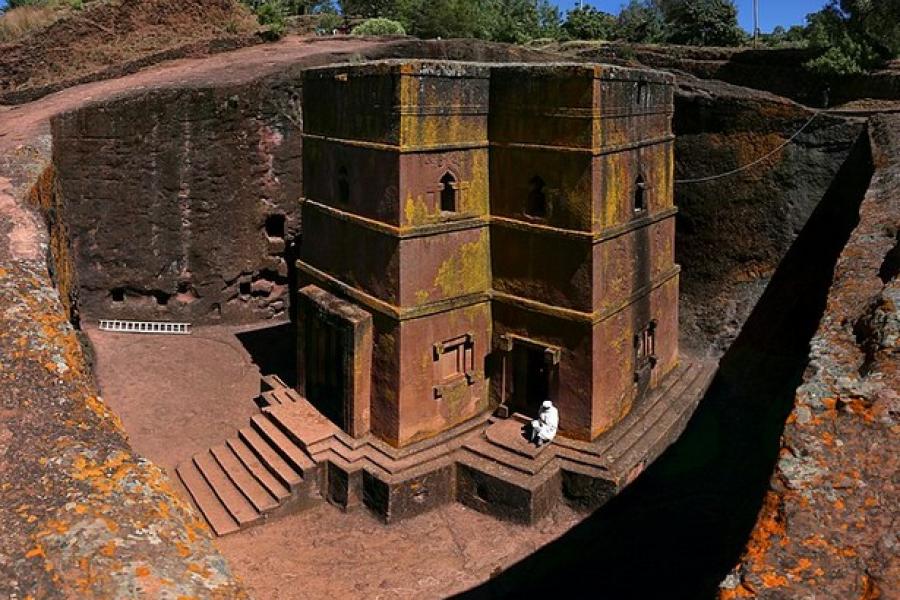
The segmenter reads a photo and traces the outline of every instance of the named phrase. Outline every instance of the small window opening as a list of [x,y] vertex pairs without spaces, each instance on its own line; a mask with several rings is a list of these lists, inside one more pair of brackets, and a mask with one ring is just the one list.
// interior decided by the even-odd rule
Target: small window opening
[[252,285],[250,281],[249,281],[239,283],[239,291],[241,295],[250,295],[252,290]]
[[279,214],[272,214],[267,217],[265,223],[265,229],[267,237],[276,238],[284,238],[285,234],[285,227],[286,219],[285,215]]
[[348,171],[345,166],[341,166],[338,171],[338,199],[341,204],[350,204],[350,188]]
[[638,176],[638,177],[635,183],[633,211],[636,215],[644,213],[647,209],[647,205],[646,190],[647,186],[643,176]]
[[113,288],[110,293],[112,301],[120,303],[125,301],[125,292],[124,288]]
[[458,191],[455,178],[451,173],[447,172],[440,180],[442,186],[440,194],[441,212],[458,212]]
[[167,293],[160,291],[153,291],[152,294],[156,301],[157,305],[162,306],[166,306],[168,303],[171,295]]
[[547,216],[547,201],[544,189],[545,183],[541,177],[535,176],[530,181],[530,189],[527,200],[526,214],[531,217],[544,218]]
[[648,99],[648,84],[645,82],[638,82],[637,87],[635,101],[638,106],[646,106]]
[[656,362],[655,335],[656,325],[656,321],[651,321],[642,331],[635,335],[635,363],[638,368],[642,367],[648,364],[653,367]]

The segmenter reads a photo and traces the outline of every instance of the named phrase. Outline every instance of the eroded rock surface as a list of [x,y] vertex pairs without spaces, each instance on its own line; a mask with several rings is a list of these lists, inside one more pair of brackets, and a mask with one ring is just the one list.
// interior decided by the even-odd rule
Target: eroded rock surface
[[243,597],[243,592],[213,546],[208,528],[174,492],[160,469],[130,451],[120,423],[100,398],[83,351],[46,267],[47,238],[23,200],[31,181],[46,163],[48,146],[46,138],[29,147],[20,147],[0,158],[7,178],[0,192],[4,223],[0,237],[0,507],[0,596],[14,598],[116,598],[138,596]]
[[898,277],[897,248],[900,225],[900,117],[882,116],[871,119],[869,129],[876,169],[870,187],[860,207],[859,221],[838,261],[823,318],[811,343],[810,361],[783,434],[781,452],[763,509],[742,561],[721,585],[721,597],[797,598],[820,597],[873,599],[892,596],[900,579],[900,556],[895,521],[900,499],[897,488],[900,399],[900,356],[900,281]]
[[[676,138],[676,203],[678,207],[676,261],[682,265],[682,333],[685,338],[708,347],[717,355],[727,349],[740,331],[777,268],[814,211],[826,197],[844,194],[853,183],[851,173],[859,167],[860,159],[854,155],[865,121],[819,113],[775,95],[723,83],[678,77],[674,123]],[[720,177],[735,169],[741,171]]]

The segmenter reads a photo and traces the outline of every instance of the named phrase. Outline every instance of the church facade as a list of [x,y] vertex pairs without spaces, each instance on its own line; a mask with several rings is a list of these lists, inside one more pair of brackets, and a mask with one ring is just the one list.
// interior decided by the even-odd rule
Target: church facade
[[398,449],[429,440],[484,414],[533,416],[547,398],[560,409],[560,436],[590,443],[617,423],[678,364],[678,268],[674,261],[672,77],[656,72],[590,64],[487,64],[419,61],[382,61],[312,69],[304,73],[302,243],[299,258],[299,390],[314,406],[352,437],[373,436]]

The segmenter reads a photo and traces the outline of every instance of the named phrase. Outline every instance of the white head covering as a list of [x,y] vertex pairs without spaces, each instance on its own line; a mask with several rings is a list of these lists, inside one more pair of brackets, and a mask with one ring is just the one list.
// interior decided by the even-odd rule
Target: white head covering
[[542,403],[542,407],[545,408],[549,408],[553,406],[552,402],[550,400],[546,400]]

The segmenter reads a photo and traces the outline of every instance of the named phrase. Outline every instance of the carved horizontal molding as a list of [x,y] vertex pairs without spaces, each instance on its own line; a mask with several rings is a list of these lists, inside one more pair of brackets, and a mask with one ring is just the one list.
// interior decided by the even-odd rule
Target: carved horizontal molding
[[491,298],[488,291],[451,298],[413,307],[405,307],[396,305],[376,297],[329,274],[299,259],[296,263],[298,269],[317,280],[321,285],[343,294],[370,309],[390,318],[401,321],[425,317],[444,312],[488,302]]
[[487,217],[471,213],[457,213],[453,216],[439,222],[409,227],[401,227],[354,213],[342,210],[323,203],[308,199],[301,199],[301,206],[310,208],[343,221],[351,222],[362,227],[401,239],[408,239],[432,236],[447,233],[487,227],[490,223]]
[[663,115],[674,115],[674,105],[660,105],[649,110],[634,110],[625,105],[613,106],[600,108],[596,107],[556,107],[549,109],[538,106],[520,105],[507,105],[491,114],[498,115],[509,114],[519,119],[523,116],[531,116],[576,119],[595,119],[600,120],[612,118],[618,118]]
[[599,243],[628,233],[674,216],[678,211],[677,207],[671,207],[625,223],[596,232],[556,227],[548,224],[495,215],[480,216],[472,213],[461,213],[444,221],[423,225],[408,227],[401,227],[337,208],[308,198],[300,198],[301,206],[308,207],[337,219],[353,223],[361,227],[401,239],[411,239],[486,227],[493,225],[514,229],[538,232],[556,236]]
[[439,151],[443,152],[485,149],[490,148],[487,139],[453,143],[422,145],[414,145],[397,143],[377,142],[342,138],[311,133],[303,133],[301,138],[316,140],[341,145],[398,153],[432,152]]
[[637,149],[649,146],[673,142],[676,138],[672,133],[666,135],[618,145],[597,147],[589,146],[573,146],[538,144],[519,142],[503,142],[491,141],[489,146],[499,148],[509,148],[587,154],[594,156],[599,156]]
[[362,305],[383,315],[399,321],[411,320],[492,301],[496,301],[571,321],[584,323],[593,325],[604,321],[624,310],[656,289],[666,284],[680,273],[680,266],[676,265],[648,284],[635,290],[619,304],[602,311],[589,312],[551,305],[543,302],[493,290],[443,300],[415,307],[402,307],[380,299],[349,284],[299,259],[295,264],[299,270],[316,279],[319,283],[358,302]]
[[620,236],[667,219],[674,217],[679,210],[675,206],[655,212],[643,217],[629,221],[613,227],[605,228],[596,232],[555,227],[547,224],[495,215],[489,217],[490,224],[513,229],[535,232],[585,241],[597,244]]
[[674,264],[673,267],[648,284],[633,291],[628,297],[618,304],[605,310],[589,312],[551,305],[543,302],[494,290],[490,292],[492,300],[563,319],[593,325],[597,324],[606,320],[626,309],[651,292],[667,283],[680,274],[680,266]]

